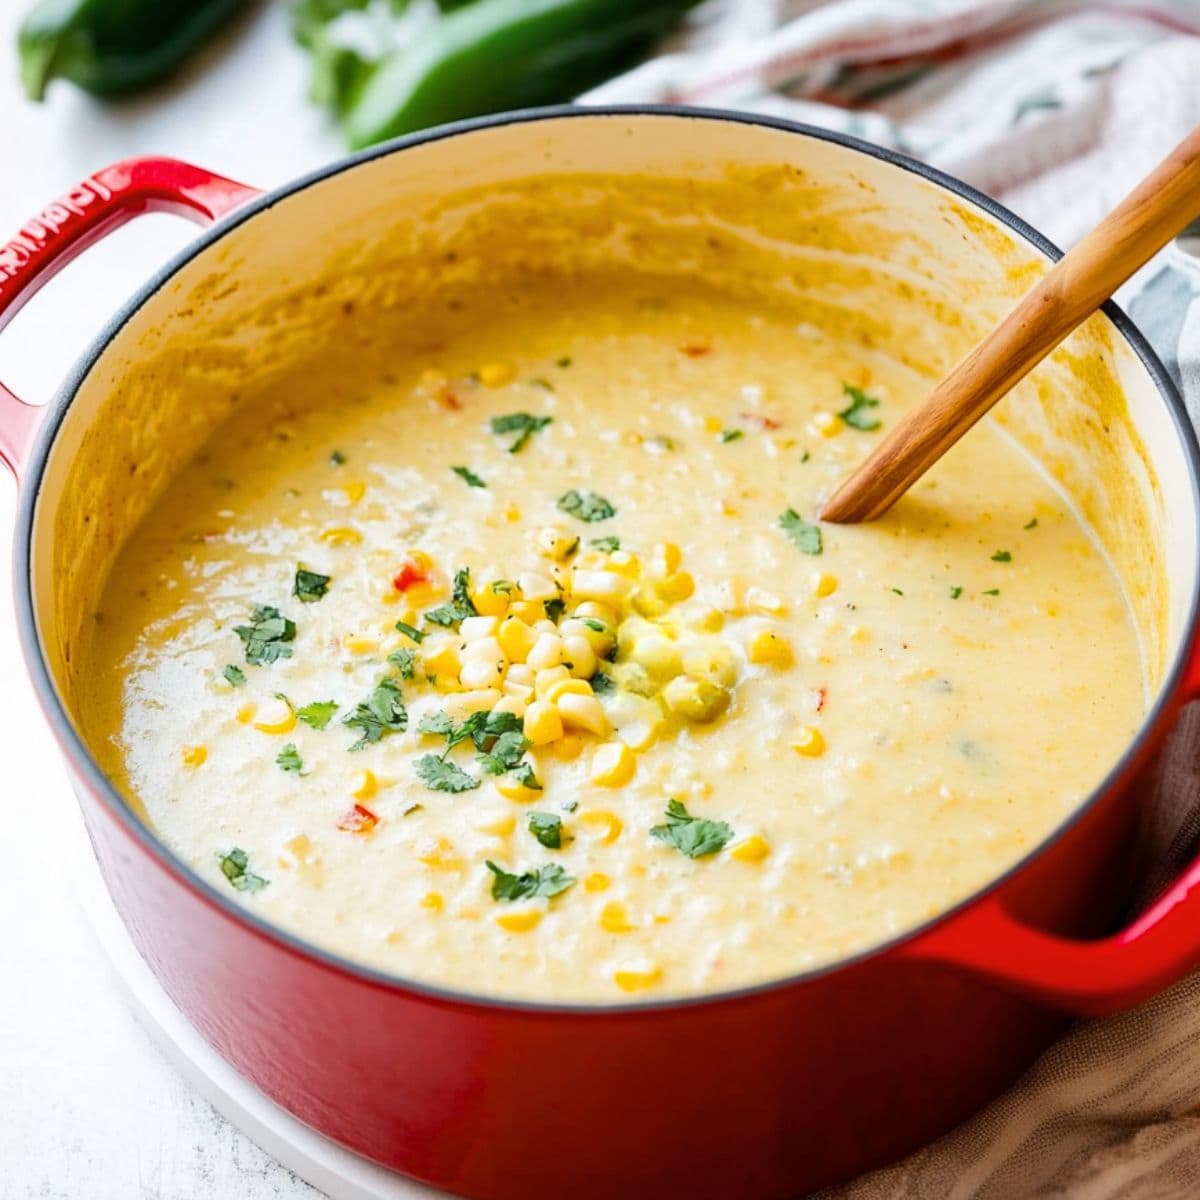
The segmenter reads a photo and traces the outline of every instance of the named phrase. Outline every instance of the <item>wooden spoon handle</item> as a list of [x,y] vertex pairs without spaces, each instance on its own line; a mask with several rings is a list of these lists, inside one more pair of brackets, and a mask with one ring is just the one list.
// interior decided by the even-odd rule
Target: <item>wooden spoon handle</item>
[[1022,378],[1200,212],[1200,130],[1199,126],[1091,232],[1054,265],[1007,317],[936,386],[924,402],[897,425],[821,509],[822,520],[852,524],[880,516]]

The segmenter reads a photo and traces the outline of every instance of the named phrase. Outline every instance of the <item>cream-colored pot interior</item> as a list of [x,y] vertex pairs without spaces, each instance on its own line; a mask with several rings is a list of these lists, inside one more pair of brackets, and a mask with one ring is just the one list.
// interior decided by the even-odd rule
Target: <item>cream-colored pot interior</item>
[[[1047,260],[989,212],[902,167],[818,137],[716,117],[590,114],[488,126],[382,155],[299,190],[249,217],[187,262],[116,332],[80,386],[50,455],[35,514],[34,587],[41,638],[54,678],[71,708],[80,654],[100,578],[163,486],[227,415],[317,359],[353,358],[389,341],[402,344],[420,315],[453,311],[456,295],[485,288],[502,304],[506,279],[624,271],[754,296],[769,292],[792,306],[798,319],[835,329],[933,379],[945,372],[1045,269]],[[1120,572],[1139,631],[1152,692],[1160,688],[1181,642],[1196,570],[1196,531],[1186,456],[1171,414],[1139,358],[1107,318],[1095,317],[999,406],[994,416],[1071,495]]]

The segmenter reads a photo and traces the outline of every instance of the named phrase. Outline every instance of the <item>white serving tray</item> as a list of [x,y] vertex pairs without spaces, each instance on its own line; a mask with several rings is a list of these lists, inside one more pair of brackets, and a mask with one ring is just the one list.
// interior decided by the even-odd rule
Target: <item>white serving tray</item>
[[77,817],[78,839],[74,877],[77,895],[87,921],[111,965],[136,1017],[184,1078],[226,1118],[264,1150],[306,1182],[328,1194],[331,1200],[448,1200],[448,1195],[411,1181],[345,1149],[302,1124],[244,1079],[209,1046],[167,996],[134,946],[106,890],[81,821]]

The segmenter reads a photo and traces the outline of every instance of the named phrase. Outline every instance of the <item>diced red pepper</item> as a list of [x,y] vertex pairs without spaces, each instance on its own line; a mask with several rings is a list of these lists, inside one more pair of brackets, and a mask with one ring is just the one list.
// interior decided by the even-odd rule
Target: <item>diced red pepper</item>
[[361,804],[356,804],[338,820],[338,829],[357,834],[368,834],[377,826],[379,818],[370,810]]
[[407,557],[402,560],[401,566],[393,579],[393,585],[397,591],[403,592],[414,586],[428,582],[429,574],[425,567],[416,559],[412,557]]
[[711,352],[711,345],[707,343],[686,343],[679,346],[680,352],[689,357],[698,358],[705,356]]
[[819,713],[823,711],[827,698],[827,688],[823,687],[818,687],[814,693],[814,703],[815,711]]

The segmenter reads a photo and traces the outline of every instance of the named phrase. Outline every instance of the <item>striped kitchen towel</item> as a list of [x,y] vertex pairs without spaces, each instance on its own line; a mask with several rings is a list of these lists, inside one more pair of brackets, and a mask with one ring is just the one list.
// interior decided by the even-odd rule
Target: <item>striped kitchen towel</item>
[[[584,97],[584,102],[664,102],[737,108],[789,117],[856,135],[929,161],[1001,200],[1063,247],[1070,244],[1116,203],[1200,118],[1200,1],[1177,0],[711,0],[667,52]],[[1017,1085],[970,1122],[903,1162],[823,1194],[828,1200],[1009,1200],[1042,1197],[1067,1200],[1191,1200],[1200,1196],[1200,973],[1127,1015],[1080,1025],[1042,1057]],[[1181,238],[1134,278],[1118,298],[1149,337],[1181,386],[1194,422],[1200,416],[1200,236]],[[1171,741],[1147,827],[1160,884],[1194,853],[1200,826],[1200,706],[1192,706]]]

